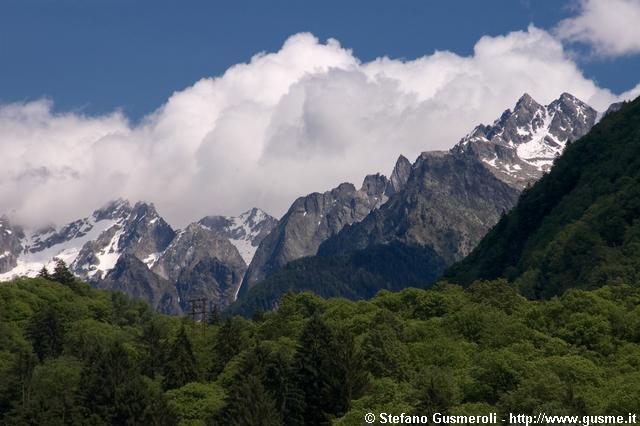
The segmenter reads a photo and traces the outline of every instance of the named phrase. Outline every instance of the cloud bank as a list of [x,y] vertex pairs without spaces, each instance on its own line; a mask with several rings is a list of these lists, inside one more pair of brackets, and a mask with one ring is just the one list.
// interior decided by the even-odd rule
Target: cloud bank
[[[3,166],[0,170],[0,212],[7,212],[32,225],[51,221],[59,223],[84,215],[116,196],[153,202],[173,225],[180,226],[208,214],[236,214],[255,205],[281,216],[296,197],[306,193],[327,190],[346,180],[359,184],[367,173],[389,173],[399,153],[413,159],[422,151],[449,148],[480,122],[490,122],[526,92],[545,104],[567,90],[601,111],[620,97],[588,80],[565,52],[559,40],[532,25],[527,30],[496,37],[482,37],[469,57],[442,50],[408,62],[384,57],[364,63],[333,39],[323,43],[307,32],[291,36],[278,52],[257,54],[247,63],[235,65],[218,77],[205,78],[171,96],[164,105],[134,126],[120,112],[99,116],[52,112],[52,102],[44,100],[0,106],[0,149]],[[640,86],[623,96],[631,97]]]
[[614,57],[640,53],[640,0],[579,0],[579,14],[574,17],[561,21],[555,30],[559,37],[570,42],[578,42],[590,45],[596,55],[606,57]]

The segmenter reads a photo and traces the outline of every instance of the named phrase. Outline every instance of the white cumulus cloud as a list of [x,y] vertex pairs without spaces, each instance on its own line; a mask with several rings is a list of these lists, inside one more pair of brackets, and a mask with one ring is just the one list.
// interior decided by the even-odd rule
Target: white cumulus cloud
[[0,105],[0,149],[3,166],[0,170],[0,212],[7,212],[29,224],[69,221],[116,197],[154,202],[171,223],[179,227],[208,214],[236,214],[255,205],[280,216],[296,197],[310,192],[327,190],[346,180],[358,185],[367,173],[389,173],[398,155],[403,154],[412,160],[422,151],[449,148],[480,122],[491,122],[526,91],[541,103],[548,103],[566,90],[600,110],[620,98],[587,78],[563,50],[562,44],[546,31],[531,26],[526,30],[478,40],[470,57],[442,50],[407,62],[386,57],[363,63],[335,39],[323,43],[307,32],[291,36],[278,52],[257,54],[249,62],[233,66],[220,76],[205,78],[171,96],[167,102],[134,126],[120,112],[99,116],[53,112],[51,102],[46,100]]
[[605,57],[613,57],[639,53],[640,49],[640,0],[579,0],[579,15],[561,21],[556,28],[556,32],[562,39],[572,42],[584,43],[592,46],[595,54]]

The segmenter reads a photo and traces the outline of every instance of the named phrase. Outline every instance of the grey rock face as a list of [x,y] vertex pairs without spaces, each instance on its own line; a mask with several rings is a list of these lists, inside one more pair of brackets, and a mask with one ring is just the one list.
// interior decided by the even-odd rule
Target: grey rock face
[[5,215],[0,218],[0,274],[8,272],[17,266],[17,261],[22,251],[22,247],[21,240],[25,237],[21,228],[12,226],[9,220]]
[[217,306],[221,310],[226,309],[235,299],[236,294],[241,282],[243,270],[220,261],[214,257],[203,258],[181,272],[176,283],[176,288],[180,296],[180,305],[183,312],[188,312],[190,308],[189,300],[197,298],[205,298],[212,304]]
[[246,268],[246,265],[235,247],[225,238],[221,235],[196,223],[192,223],[179,233],[154,264],[152,270],[162,276],[172,280],[176,280],[182,269],[183,269],[203,258],[214,257],[239,269]]
[[617,102],[610,105],[604,113],[603,116],[605,116],[611,113],[616,112],[622,108],[622,106],[626,103],[623,101],[621,102]]
[[379,209],[373,211],[363,220],[347,227],[321,245],[318,255],[325,256],[355,251],[379,244],[387,244],[397,241],[414,246],[430,246],[448,265],[460,259],[469,253],[491,226],[497,222],[501,214],[514,206],[520,191],[499,180],[478,161],[470,158],[460,158],[450,154],[446,155],[423,153],[412,167],[412,172],[404,189],[390,198],[388,202]]
[[181,306],[187,310],[188,299],[196,297],[206,297],[221,308],[225,307],[233,301],[237,292],[246,269],[246,265],[235,246],[225,237],[197,223],[193,223],[179,233],[151,268],[154,273],[172,282],[177,283],[181,300]]
[[152,306],[157,310],[163,313],[176,315],[183,312],[179,304],[180,300],[175,284],[150,271],[147,265],[131,254],[125,253],[118,260],[114,268],[108,272],[105,278],[94,283],[97,288],[107,289],[124,292],[133,297],[147,301]]
[[225,237],[195,222],[176,234],[157,214],[152,205],[138,203],[131,210],[125,221],[106,230],[96,240],[86,243],[78,259],[83,262],[100,265],[102,260],[117,256],[117,262],[112,269],[99,270],[88,278],[97,287],[121,291],[146,300],[159,310],[171,314],[181,314],[190,309],[189,299],[204,297],[222,309],[232,302],[239,287],[246,265],[235,246]]
[[175,237],[176,233],[157,212],[153,204],[138,202],[133,208],[130,216],[125,224],[119,244],[128,253],[132,254],[143,261],[153,254],[163,252]]
[[313,193],[297,199],[272,231],[261,243],[245,275],[238,296],[242,295],[251,287],[291,261],[302,257],[316,254],[318,248],[323,241],[336,234],[346,225],[361,221],[373,210],[379,207],[387,201],[389,193],[393,193],[401,189],[408,179],[407,166],[408,160],[401,156],[396,163],[391,181],[384,176],[379,174],[366,176],[360,189],[356,190],[354,184],[344,183],[333,189],[324,193]]
[[390,178],[389,183],[386,189],[386,193],[387,197],[389,197],[396,193],[401,191],[405,186],[409,178],[411,171],[412,165],[410,161],[405,157],[401,155],[398,159],[393,170]]
[[586,134],[596,122],[599,114],[594,109],[570,94],[565,93],[545,107],[539,104],[526,94],[521,97],[514,109],[505,111],[491,126],[479,125],[468,135],[463,138],[451,151],[455,155],[461,157],[472,157],[481,161],[496,177],[514,187],[522,189],[542,176],[552,165],[555,158],[561,154],[568,141],[576,140]]
[[250,263],[257,248],[262,241],[271,231],[277,224],[278,220],[258,208],[254,208],[235,217],[217,216],[208,216],[202,219],[198,223],[214,231],[228,239],[231,243],[235,245],[246,263]]

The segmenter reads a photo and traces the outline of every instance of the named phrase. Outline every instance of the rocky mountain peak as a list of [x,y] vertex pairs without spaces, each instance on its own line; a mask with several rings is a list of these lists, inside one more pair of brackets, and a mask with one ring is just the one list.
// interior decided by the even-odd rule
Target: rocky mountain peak
[[165,313],[177,315],[181,313],[180,299],[175,284],[170,281],[159,276],[151,271],[146,264],[133,255],[126,253],[120,256],[113,269],[110,270],[104,279],[95,283],[96,287],[124,292],[133,297],[145,300],[157,310]]
[[129,253],[144,261],[150,256],[154,256],[158,253],[161,253],[171,242],[174,238],[176,234],[172,228],[157,212],[154,205],[151,203],[138,202],[134,206],[122,229],[122,233],[118,242],[118,246],[121,247]]
[[391,175],[389,179],[389,183],[385,192],[388,197],[402,190],[408,181],[412,166],[411,162],[404,156],[401,154],[397,160]]
[[473,157],[477,158],[499,179],[519,189],[540,178],[551,166],[554,160],[564,149],[568,141],[578,139],[588,132],[598,119],[598,112],[571,94],[563,93],[559,98],[544,107],[527,94],[523,95],[518,101],[513,111],[507,110],[491,125],[479,125],[459,142],[451,151],[454,155]]
[[120,218],[127,215],[131,212],[131,206],[128,200],[125,200],[120,198],[109,202],[102,207],[98,209],[94,212],[92,216],[96,221],[105,220],[112,220]]
[[362,186],[360,190],[365,193],[369,196],[380,196],[385,193],[387,187],[389,182],[387,178],[379,173],[376,174],[368,175],[364,178]]
[[516,103],[515,107],[513,111],[516,114],[523,112],[534,112],[543,107],[533,99],[528,93],[524,93],[519,99]]
[[138,202],[132,206],[128,201],[119,199],[109,203],[95,212],[93,216],[100,219],[100,233],[84,243],[71,265],[74,272],[86,279],[94,281],[104,279],[109,271],[114,268],[119,258],[125,254],[131,255],[148,265],[152,264],[175,237],[175,232],[171,227],[158,213],[152,203]]
[[255,226],[257,225],[266,219],[268,215],[262,210],[255,207],[239,215],[238,217],[241,221],[249,226]]
[[[344,182],[339,184],[336,188],[334,188],[330,191],[333,196],[339,198],[350,197],[356,190],[355,186],[351,183],[347,182]],[[314,193],[320,195],[322,194],[316,193]],[[307,198],[305,197],[299,197],[302,198]]]
[[434,152],[423,152],[413,165],[410,178],[404,189],[380,208],[371,212],[365,219],[345,228],[322,244],[318,252],[321,257],[353,252],[377,245],[385,245],[394,241],[413,246],[430,246],[447,265],[460,259],[469,252],[491,226],[496,223],[502,212],[507,210],[517,201],[518,191],[495,178],[483,165],[473,158],[457,157],[450,153]]

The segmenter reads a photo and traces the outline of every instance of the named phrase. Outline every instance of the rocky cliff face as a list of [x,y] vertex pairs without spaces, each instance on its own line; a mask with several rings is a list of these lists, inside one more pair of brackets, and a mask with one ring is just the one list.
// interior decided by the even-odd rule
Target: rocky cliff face
[[314,255],[322,242],[336,234],[346,225],[362,220],[373,210],[386,202],[389,195],[401,190],[408,177],[407,169],[411,167],[406,157],[400,157],[394,169],[391,180],[380,174],[366,176],[360,189],[349,183],[344,183],[333,189],[324,193],[313,193],[297,199],[272,231],[261,243],[245,275],[239,292],[240,296],[255,284],[291,261],[306,256]]
[[578,139],[587,133],[596,122],[599,116],[597,111],[570,94],[564,93],[556,100],[545,106],[540,105],[527,94],[523,95],[512,110],[507,110],[491,126],[479,125],[459,142],[451,151],[453,155],[473,157],[481,161],[496,177],[512,186],[521,189],[534,182],[550,169],[555,158],[561,154],[568,142]]
[[8,218],[3,215],[0,219],[0,274],[4,274],[13,269],[17,266],[18,258],[22,249],[21,241],[24,237],[22,229],[12,226]]
[[205,227],[214,231],[228,239],[238,249],[246,264],[250,263],[259,245],[277,224],[278,220],[258,208],[254,208],[235,217],[221,216],[208,216],[202,219],[198,222]]
[[146,264],[132,254],[126,253],[117,260],[115,267],[106,274],[105,278],[93,282],[94,286],[98,288],[106,289],[124,292],[133,297],[147,301],[152,306],[157,310],[164,313],[177,315],[183,312],[182,306],[180,304],[180,296],[174,283],[152,272]]
[[243,276],[247,266],[235,246],[225,237],[197,223],[193,223],[178,233],[176,237],[152,266],[151,270],[161,277],[177,284],[181,301],[180,305],[184,310],[188,309],[189,299],[204,297],[216,304],[222,309],[233,301],[238,290]]
[[405,186],[409,178],[411,172],[412,166],[411,162],[405,157],[401,155],[397,160],[391,175],[387,186],[385,192],[388,198],[389,197],[401,191]]
[[346,227],[339,233],[322,244],[318,252],[322,257],[364,249],[370,246],[400,242],[410,246],[428,246],[448,264],[464,257],[484,235],[490,226],[496,223],[502,213],[507,211],[516,203],[519,191],[499,180],[479,162],[473,159],[456,157],[450,154],[423,153],[413,165],[410,177],[403,190],[391,197],[385,205],[369,214],[364,220]]

